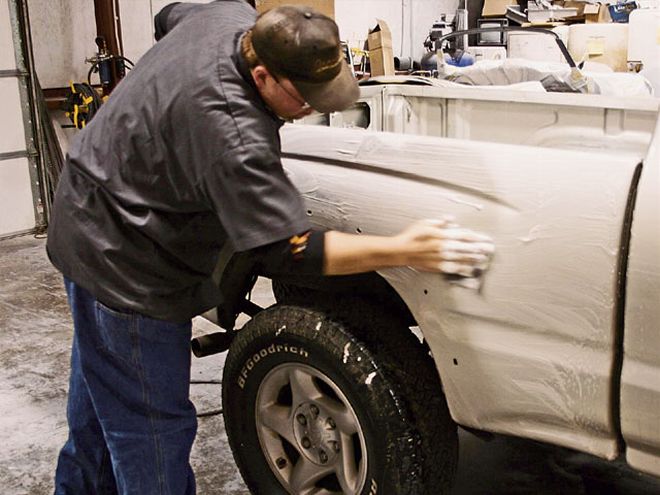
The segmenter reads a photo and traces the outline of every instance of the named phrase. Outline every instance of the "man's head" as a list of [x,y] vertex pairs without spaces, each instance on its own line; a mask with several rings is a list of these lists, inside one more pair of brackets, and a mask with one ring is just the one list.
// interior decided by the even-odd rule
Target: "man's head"
[[339,38],[337,26],[333,20],[307,7],[284,6],[267,11],[258,18],[256,24],[246,38],[258,60],[250,69],[261,96],[274,111],[283,118],[299,118],[311,112],[310,107],[321,112],[341,111],[351,105],[359,95],[357,83],[345,61]]

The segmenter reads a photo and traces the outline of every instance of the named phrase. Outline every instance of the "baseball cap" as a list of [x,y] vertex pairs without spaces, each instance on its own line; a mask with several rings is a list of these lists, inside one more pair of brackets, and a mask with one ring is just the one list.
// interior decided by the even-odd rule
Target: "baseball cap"
[[344,58],[340,43],[338,28],[333,20],[309,7],[286,5],[268,10],[259,16],[252,30],[252,45],[257,55],[270,72],[288,78],[309,105],[316,110],[323,113],[342,110],[354,103],[360,94],[357,82]]

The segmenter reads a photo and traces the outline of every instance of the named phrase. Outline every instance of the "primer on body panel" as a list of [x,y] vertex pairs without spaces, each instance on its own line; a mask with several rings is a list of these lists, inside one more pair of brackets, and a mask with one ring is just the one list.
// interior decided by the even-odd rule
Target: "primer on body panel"
[[480,292],[452,285],[442,275],[421,273],[408,268],[388,270],[382,273],[410,307],[435,357],[453,418],[461,425],[538,439],[613,458],[617,451],[612,413],[611,376],[614,355],[617,266],[621,228],[632,177],[637,163],[616,156],[498,144],[490,144],[429,137],[303,126],[285,126],[281,133],[285,168],[304,196],[311,219],[319,226],[350,232],[387,235],[398,232],[414,220],[452,214],[460,225],[489,235],[495,239],[496,255]]
[[660,477],[660,126],[659,122],[650,153],[644,163],[634,212],[627,281],[624,344],[624,357],[621,394],[621,411],[622,431],[627,447],[627,461],[636,468]]

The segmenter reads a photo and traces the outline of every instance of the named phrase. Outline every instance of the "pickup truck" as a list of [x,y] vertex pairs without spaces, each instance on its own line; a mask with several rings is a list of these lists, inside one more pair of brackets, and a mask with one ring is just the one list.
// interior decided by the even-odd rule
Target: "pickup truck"
[[653,98],[619,98],[597,95],[528,92],[509,89],[389,83],[364,87],[357,105],[341,113],[308,117],[304,123],[284,126],[281,134],[284,167],[306,201],[307,213],[315,226],[360,234],[393,235],[415,220],[451,214],[460,225],[490,235],[495,241],[496,254],[479,287],[467,287],[445,276],[401,268],[352,277],[273,281],[277,304],[256,314],[233,338],[224,369],[223,401],[227,434],[237,462],[251,492],[262,494],[448,494],[457,461],[457,425],[474,432],[501,433],[559,445],[611,460],[624,459],[635,469],[660,477],[660,100]]

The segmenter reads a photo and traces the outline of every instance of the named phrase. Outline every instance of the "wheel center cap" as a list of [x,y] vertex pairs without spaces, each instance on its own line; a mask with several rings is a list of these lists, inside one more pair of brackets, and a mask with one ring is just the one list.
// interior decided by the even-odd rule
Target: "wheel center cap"
[[308,459],[318,465],[327,465],[333,462],[341,450],[340,433],[334,420],[321,406],[312,402],[308,402],[300,405],[295,411],[293,419],[293,428],[299,451]]

